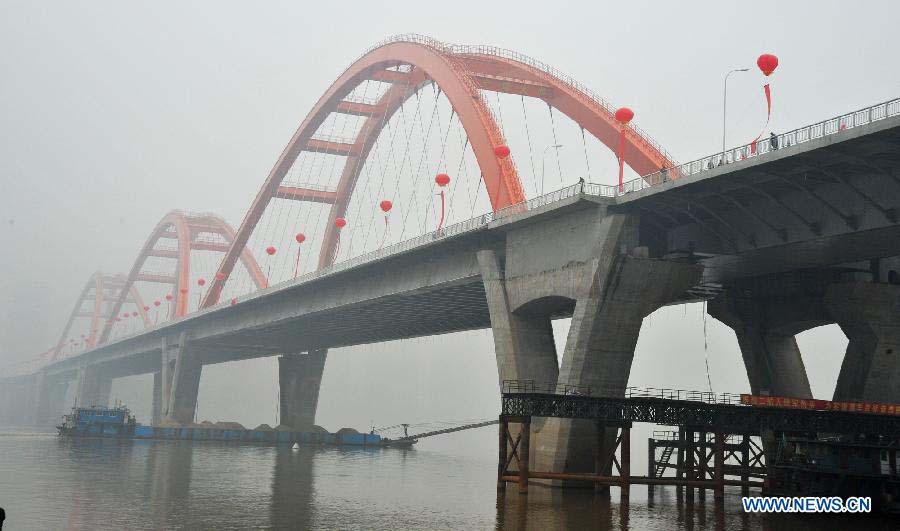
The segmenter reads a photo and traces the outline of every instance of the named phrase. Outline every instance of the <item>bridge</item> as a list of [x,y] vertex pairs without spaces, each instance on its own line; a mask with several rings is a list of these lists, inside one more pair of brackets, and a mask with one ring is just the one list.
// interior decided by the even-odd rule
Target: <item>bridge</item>
[[[662,306],[707,299],[709,313],[735,330],[753,393],[810,398],[812,393],[794,336],[817,325],[838,323],[850,341],[836,386],[835,400],[900,402],[898,356],[900,293],[900,100],[892,100],[680,165],[639,127],[617,121],[613,107],[575,80],[521,54],[491,47],[450,45],[408,34],[376,45],[349,66],[314,106],[274,165],[237,230],[214,214],[167,213],[152,231],[127,275],[95,274],[86,284],[58,343],[31,362],[6,370],[0,380],[0,421],[47,423],[61,413],[67,387],[74,384],[79,403],[106,404],[113,378],[153,373],[153,423],[180,426],[194,421],[199,380],[205,364],[278,356],[281,423],[298,431],[314,423],[320,384],[329,348],[479,329],[492,328],[500,380],[529,380],[590,387],[601,396],[623,396],[643,318]],[[557,417],[532,427],[532,454],[556,470],[584,470],[598,439],[595,424]],[[585,175],[565,177],[556,159],[562,188],[548,194],[538,184],[531,138],[556,131],[565,117],[582,132]],[[592,183],[589,150],[600,146],[613,150],[638,177],[620,186]],[[502,107],[500,95],[521,101],[527,147],[516,148],[510,106]],[[563,316],[573,319],[559,365],[550,322]],[[550,119],[538,132],[526,101],[542,104]],[[519,177],[520,168],[531,165],[533,184]]]

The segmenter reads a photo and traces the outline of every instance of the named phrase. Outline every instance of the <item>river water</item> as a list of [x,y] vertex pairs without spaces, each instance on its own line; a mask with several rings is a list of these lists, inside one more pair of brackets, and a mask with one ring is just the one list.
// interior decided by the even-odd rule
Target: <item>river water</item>
[[[608,500],[584,491],[562,491],[534,487],[527,496],[519,496],[512,485],[499,495],[495,486],[496,464],[492,445],[480,456],[463,456],[439,449],[418,448],[413,450],[386,449],[300,448],[158,441],[62,440],[51,433],[0,428],[0,505],[7,510],[6,529],[282,529],[630,529],[643,530],[700,529],[823,529],[896,529],[896,523],[867,517],[785,516],[777,517],[745,516],[740,510],[739,492],[729,492],[724,510],[717,510],[711,498],[688,512],[677,503],[674,488],[658,488],[653,502],[647,500],[645,487],[633,487],[630,508],[620,507],[616,488]],[[486,428],[485,440],[494,440],[493,431]]]

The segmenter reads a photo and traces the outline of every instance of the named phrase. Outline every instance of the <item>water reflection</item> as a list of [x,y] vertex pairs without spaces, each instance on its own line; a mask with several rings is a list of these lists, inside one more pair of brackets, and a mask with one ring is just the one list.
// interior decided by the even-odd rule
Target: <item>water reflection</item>
[[761,515],[744,513],[741,506],[739,489],[727,493],[724,503],[715,503],[710,492],[707,502],[698,494],[696,503],[692,505],[676,496],[674,487],[656,487],[655,497],[636,496],[638,488],[632,487],[631,504],[621,505],[615,490],[611,497],[597,496],[589,489],[563,491],[559,489],[531,485],[527,495],[520,495],[513,486],[497,492],[496,516],[496,529],[511,530],[578,529],[619,530],[678,530],[803,531],[820,531],[825,528],[864,530],[897,530],[897,521],[877,515]]
[[275,450],[275,465],[272,480],[272,490],[270,516],[271,525],[275,528],[283,528],[306,529],[310,528],[313,521],[314,510],[313,499],[313,452],[309,451],[292,450],[284,447],[280,447]]
[[173,528],[378,529],[615,529],[654,530],[734,529],[741,530],[895,529],[896,521],[854,516],[838,517],[745,515],[740,509],[740,490],[726,492],[725,506],[717,505],[710,494],[704,504],[698,494],[690,508],[672,487],[657,487],[652,501],[647,499],[645,487],[632,486],[629,506],[622,506],[617,488],[608,497],[595,495],[592,490],[564,490],[533,486],[524,497],[512,485],[498,492],[495,482],[496,467],[490,459],[469,459],[421,449],[410,451],[338,448],[303,448],[296,451],[283,447],[157,441],[61,440],[52,435],[34,434],[26,436],[0,436],[0,500],[7,511],[9,529],[169,529]]

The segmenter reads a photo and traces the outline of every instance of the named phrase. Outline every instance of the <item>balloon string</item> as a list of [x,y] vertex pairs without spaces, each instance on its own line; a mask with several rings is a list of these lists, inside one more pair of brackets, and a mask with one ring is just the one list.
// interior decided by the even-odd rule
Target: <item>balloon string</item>
[[771,108],[772,104],[771,95],[770,84],[766,83],[763,88],[767,104],[767,119],[765,124],[762,130],[758,136],[750,143],[750,153],[755,155],[758,141],[762,138],[762,136],[769,125],[771,116]]
[[619,188],[619,193],[623,192],[624,157],[624,125],[620,127],[618,156],[619,170],[618,178]]
[[387,215],[384,216],[385,228],[382,240],[379,246],[379,248],[383,247],[386,240],[386,237],[388,233],[389,228],[388,217]]
[[439,224],[437,230],[440,231],[443,225],[444,221],[445,201],[445,197],[444,192],[442,189],[440,193],[441,201],[441,214]]
[[301,249],[302,248],[298,247],[297,257],[296,262],[294,276],[294,278],[296,278],[298,274],[300,265]]

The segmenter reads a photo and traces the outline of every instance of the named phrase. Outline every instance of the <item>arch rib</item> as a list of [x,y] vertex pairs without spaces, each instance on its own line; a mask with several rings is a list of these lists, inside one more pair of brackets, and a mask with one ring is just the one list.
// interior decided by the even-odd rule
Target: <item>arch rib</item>
[[[141,274],[141,270],[148,257],[171,254],[158,252],[154,248],[159,240],[173,238],[177,240],[175,279],[173,293],[174,317],[180,317],[188,313],[190,285],[190,252],[196,235],[205,232],[218,234],[230,245],[235,237],[234,229],[220,217],[210,214],[195,215],[191,216],[179,211],[173,211],[166,215],[156,226],[146,240],[120,290],[112,307],[111,315],[118,315],[130,292],[145,320],[145,325],[149,324],[143,308],[143,303],[134,286],[135,282],[143,280],[159,280],[168,285],[169,280]],[[252,280],[260,290],[266,287],[265,276],[250,251],[247,249],[242,252],[240,257]],[[108,341],[114,322],[112,318],[106,322],[98,343],[103,344]],[[200,246],[207,250],[216,250],[222,247]]]
[[[498,159],[493,152],[494,147],[505,143],[501,132],[470,75],[459,61],[436,46],[412,42],[392,42],[370,51],[351,65],[322,96],[301,124],[271,170],[240,226],[231,248],[224,258],[220,270],[228,276],[269,203],[278,193],[278,189],[300,152],[305,150],[317,129],[332,112],[339,112],[344,99],[358,85],[368,79],[389,80],[393,85],[375,106],[384,109],[384,114],[370,116],[361,128],[353,145],[355,149],[348,151],[320,253],[319,268],[333,264],[338,235],[333,223],[336,218],[344,215],[364,160],[382,127],[405,100],[427,82],[435,82],[450,102],[466,133],[484,178],[487,192],[494,210],[524,201],[525,197],[512,158]],[[208,307],[218,302],[224,283],[214,279],[201,307]],[[411,71],[407,73],[387,69],[400,65],[411,65]]]

